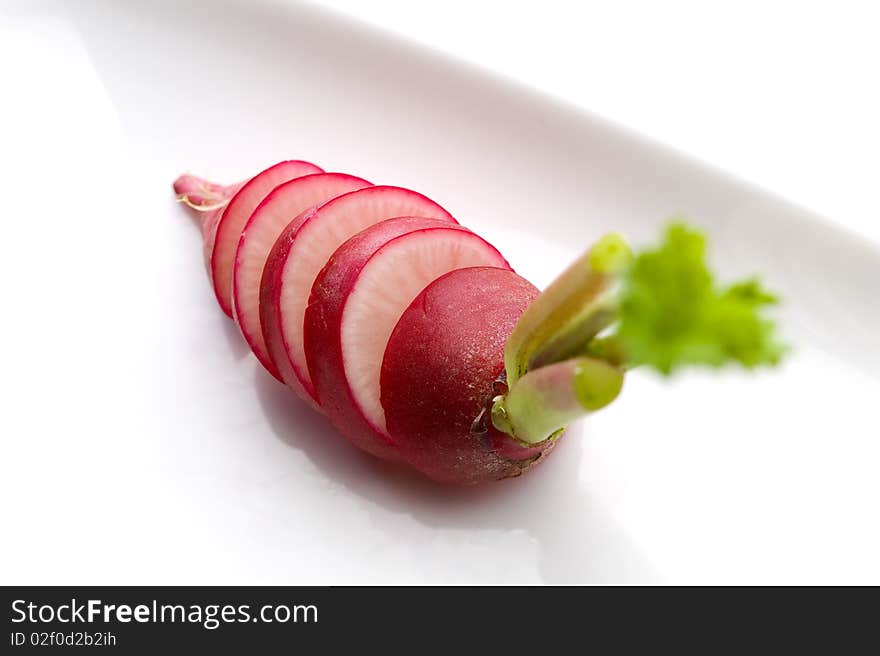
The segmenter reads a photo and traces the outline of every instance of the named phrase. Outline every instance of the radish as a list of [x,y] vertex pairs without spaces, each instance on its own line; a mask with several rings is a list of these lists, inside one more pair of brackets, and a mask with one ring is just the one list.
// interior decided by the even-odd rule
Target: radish
[[474,421],[500,389],[498,380],[504,368],[503,354],[505,343],[521,314],[540,293],[533,285],[510,270],[480,267],[455,270],[435,280],[420,293],[402,315],[387,343],[381,370],[381,399],[389,435],[402,458],[431,478],[443,482],[470,484],[519,475],[552,449],[556,439],[548,439],[534,446],[524,446],[488,424],[474,431]]
[[226,186],[217,184],[189,174],[183,174],[172,184],[178,200],[197,212],[200,222],[203,240],[203,254],[209,277],[211,268],[211,261],[217,225],[225,208],[231,199],[248,181]]
[[401,188],[375,187],[355,176],[322,173],[307,162],[284,162],[246,182],[224,187],[184,174],[173,185],[180,200],[202,213],[203,236],[217,297],[225,311],[233,307],[239,327],[261,362],[314,407],[319,407],[354,445],[383,459],[409,464],[435,481],[468,485],[519,475],[546,457],[571,421],[607,406],[620,394],[627,369],[644,365],[666,376],[687,367],[738,364],[748,368],[779,363],[786,350],[764,310],[778,301],[755,278],[720,287],[706,263],[705,235],[680,222],[669,225],[660,246],[634,254],[620,235],[606,235],[541,292],[512,271],[498,251],[430,200]]
[[206,240],[206,251],[210,240],[211,260],[210,271],[216,297],[221,308],[228,316],[232,317],[232,279],[235,254],[242,229],[255,209],[276,186],[286,181],[306,175],[324,172],[320,168],[308,162],[294,160],[281,162],[259,173],[244,184],[230,200],[217,220],[216,228],[210,232]]
[[241,232],[234,262],[232,285],[233,314],[240,331],[258,359],[272,375],[280,380],[280,376],[268,353],[261,326],[259,306],[260,282],[268,256],[280,234],[288,225],[297,226],[305,219],[304,213],[311,208],[344,193],[370,186],[369,182],[353,176],[337,173],[321,173],[299,177],[281,184],[271,191],[253,212]]
[[396,218],[375,224],[346,241],[333,255],[314,283],[304,322],[304,340],[307,363],[319,403],[335,426],[356,445],[380,457],[397,460],[397,454],[385,428],[385,418],[380,399],[380,372],[386,345],[399,318],[421,290],[436,278],[454,269],[480,265],[510,268],[496,249],[467,229],[441,221],[416,218]]
[[451,215],[436,203],[416,192],[393,186],[374,186],[347,193],[330,200],[289,224],[276,241],[263,272],[259,308],[264,340],[271,360],[283,380],[314,408],[319,408],[315,400],[314,386],[309,375],[303,340],[303,323],[311,289],[319,273],[335,250],[354,234],[382,220],[404,216],[432,218],[455,223]]

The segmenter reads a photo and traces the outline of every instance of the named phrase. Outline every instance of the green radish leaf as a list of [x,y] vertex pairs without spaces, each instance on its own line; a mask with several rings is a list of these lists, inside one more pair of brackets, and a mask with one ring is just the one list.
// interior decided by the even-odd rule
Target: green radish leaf
[[722,288],[717,286],[706,263],[706,238],[702,233],[681,223],[673,223],[667,228],[662,245],[637,255],[625,277],[620,299],[620,319],[616,336],[632,364],[650,366],[666,376],[687,365],[720,366],[734,361],[746,367],[778,363],[787,348],[777,339],[775,324],[763,315],[763,309],[778,302],[776,296],[765,290],[757,279],[753,278]]

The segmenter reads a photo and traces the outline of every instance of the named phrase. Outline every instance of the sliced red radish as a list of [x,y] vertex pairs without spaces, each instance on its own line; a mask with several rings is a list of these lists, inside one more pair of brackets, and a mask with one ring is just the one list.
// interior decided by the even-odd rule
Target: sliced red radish
[[304,321],[304,343],[309,370],[319,402],[335,426],[357,446],[380,457],[396,460],[400,457],[386,431],[384,413],[380,400],[380,372],[386,345],[399,318],[422,289],[435,279],[455,269],[477,266],[489,266],[509,269],[509,265],[497,250],[477,235],[460,226],[430,219],[398,218],[377,223],[346,241],[332,256],[315,281]]
[[494,428],[486,416],[480,434],[473,434],[474,423],[497,392],[493,383],[504,369],[504,346],[520,315],[539,293],[533,285],[512,271],[496,268],[477,267],[457,270],[435,280],[422,291],[400,318],[388,342],[382,363],[381,398],[388,430],[402,458],[433,479],[447,483],[470,484],[519,475],[552,449],[555,439],[525,447]]
[[260,283],[268,256],[280,234],[288,225],[299,226],[310,209],[342,194],[370,186],[369,182],[351,175],[336,173],[320,173],[297,178],[277,186],[253,212],[241,232],[234,263],[232,287],[233,291],[233,314],[242,334],[259,360],[276,378],[281,378],[268,353],[261,326],[259,305],[260,295]]
[[215,294],[222,310],[232,318],[232,282],[234,258],[242,229],[255,209],[270,192],[281,183],[306,175],[324,172],[321,168],[308,162],[292,160],[281,162],[263,171],[252,178],[234,195],[217,221],[216,227],[206,238],[206,251],[210,248],[211,258],[211,276]]
[[265,267],[261,284],[259,309],[264,339],[271,361],[284,381],[310,402],[316,397],[308,369],[303,342],[303,323],[311,289],[319,273],[336,249],[358,232],[382,220],[403,216],[431,218],[455,224],[454,218],[435,202],[416,192],[394,186],[374,186],[344,194],[307,213],[302,220],[290,223],[276,241]]

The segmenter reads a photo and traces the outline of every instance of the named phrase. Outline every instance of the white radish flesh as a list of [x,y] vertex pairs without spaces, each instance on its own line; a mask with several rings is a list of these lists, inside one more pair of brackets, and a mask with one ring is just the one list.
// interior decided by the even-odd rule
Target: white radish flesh
[[345,307],[342,321],[341,340],[345,373],[356,402],[367,421],[380,433],[387,434],[384,413],[380,400],[380,372],[386,345],[400,317],[415,297],[431,282],[452,270],[478,266],[509,267],[501,254],[476,234],[455,230],[434,229],[411,233],[390,242],[378,252],[363,269]]
[[255,209],[275,187],[289,180],[303,176],[323,172],[321,168],[308,162],[292,160],[278,163],[253,177],[235,194],[220,216],[215,228],[210,235],[206,235],[206,243],[211,252],[211,277],[216,297],[223,311],[232,318],[232,283],[234,259],[241,231]]
[[342,194],[369,186],[367,181],[346,174],[332,173],[321,173],[297,178],[284,183],[275,188],[254,211],[241,232],[238,247],[235,254],[232,289],[233,313],[242,334],[261,363],[277,378],[278,373],[269,355],[263,336],[259,311],[260,283],[268,256],[280,234],[288,225],[302,220],[304,211]]
[[416,192],[393,186],[375,186],[348,193],[333,199],[308,214],[303,221],[291,224],[283,231],[271,253],[263,275],[260,303],[261,320],[265,342],[271,359],[283,379],[289,386],[314,398],[314,387],[308,370],[303,339],[303,322],[313,283],[336,249],[356,233],[382,220],[404,216],[431,218],[454,223],[452,216],[435,202]]

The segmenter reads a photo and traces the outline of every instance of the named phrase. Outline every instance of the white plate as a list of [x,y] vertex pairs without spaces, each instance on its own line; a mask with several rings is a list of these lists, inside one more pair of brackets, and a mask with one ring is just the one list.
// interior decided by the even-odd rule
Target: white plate
[[[7,583],[88,583],[743,582],[880,582],[880,442],[876,416],[880,388],[879,254],[874,247],[793,206],[570,107],[311,7],[256,3],[28,3],[5,4],[1,24],[0,178],[3,182],[4,413],[2,582]],[[310,159],[328,168],[421,190],[499,246],[519,271],[540,285],[603,231],[622,230],[638,241],[654,236],[667,216],[681,212],[711,232],[716,263],[728,276],[759,272],[788,299],[781,317],[795,353],[781,369],[756,375],[733,372],[686,375],[668,385],[645,373],[633,373],[619,402],[580,425],[546,464],[525,478],[470,491],[437,487],[360,455],[262,371],[215,304],[203,271],[197,230],[170,193],[172,177],[186,169],[229,182],[287,156]]]

